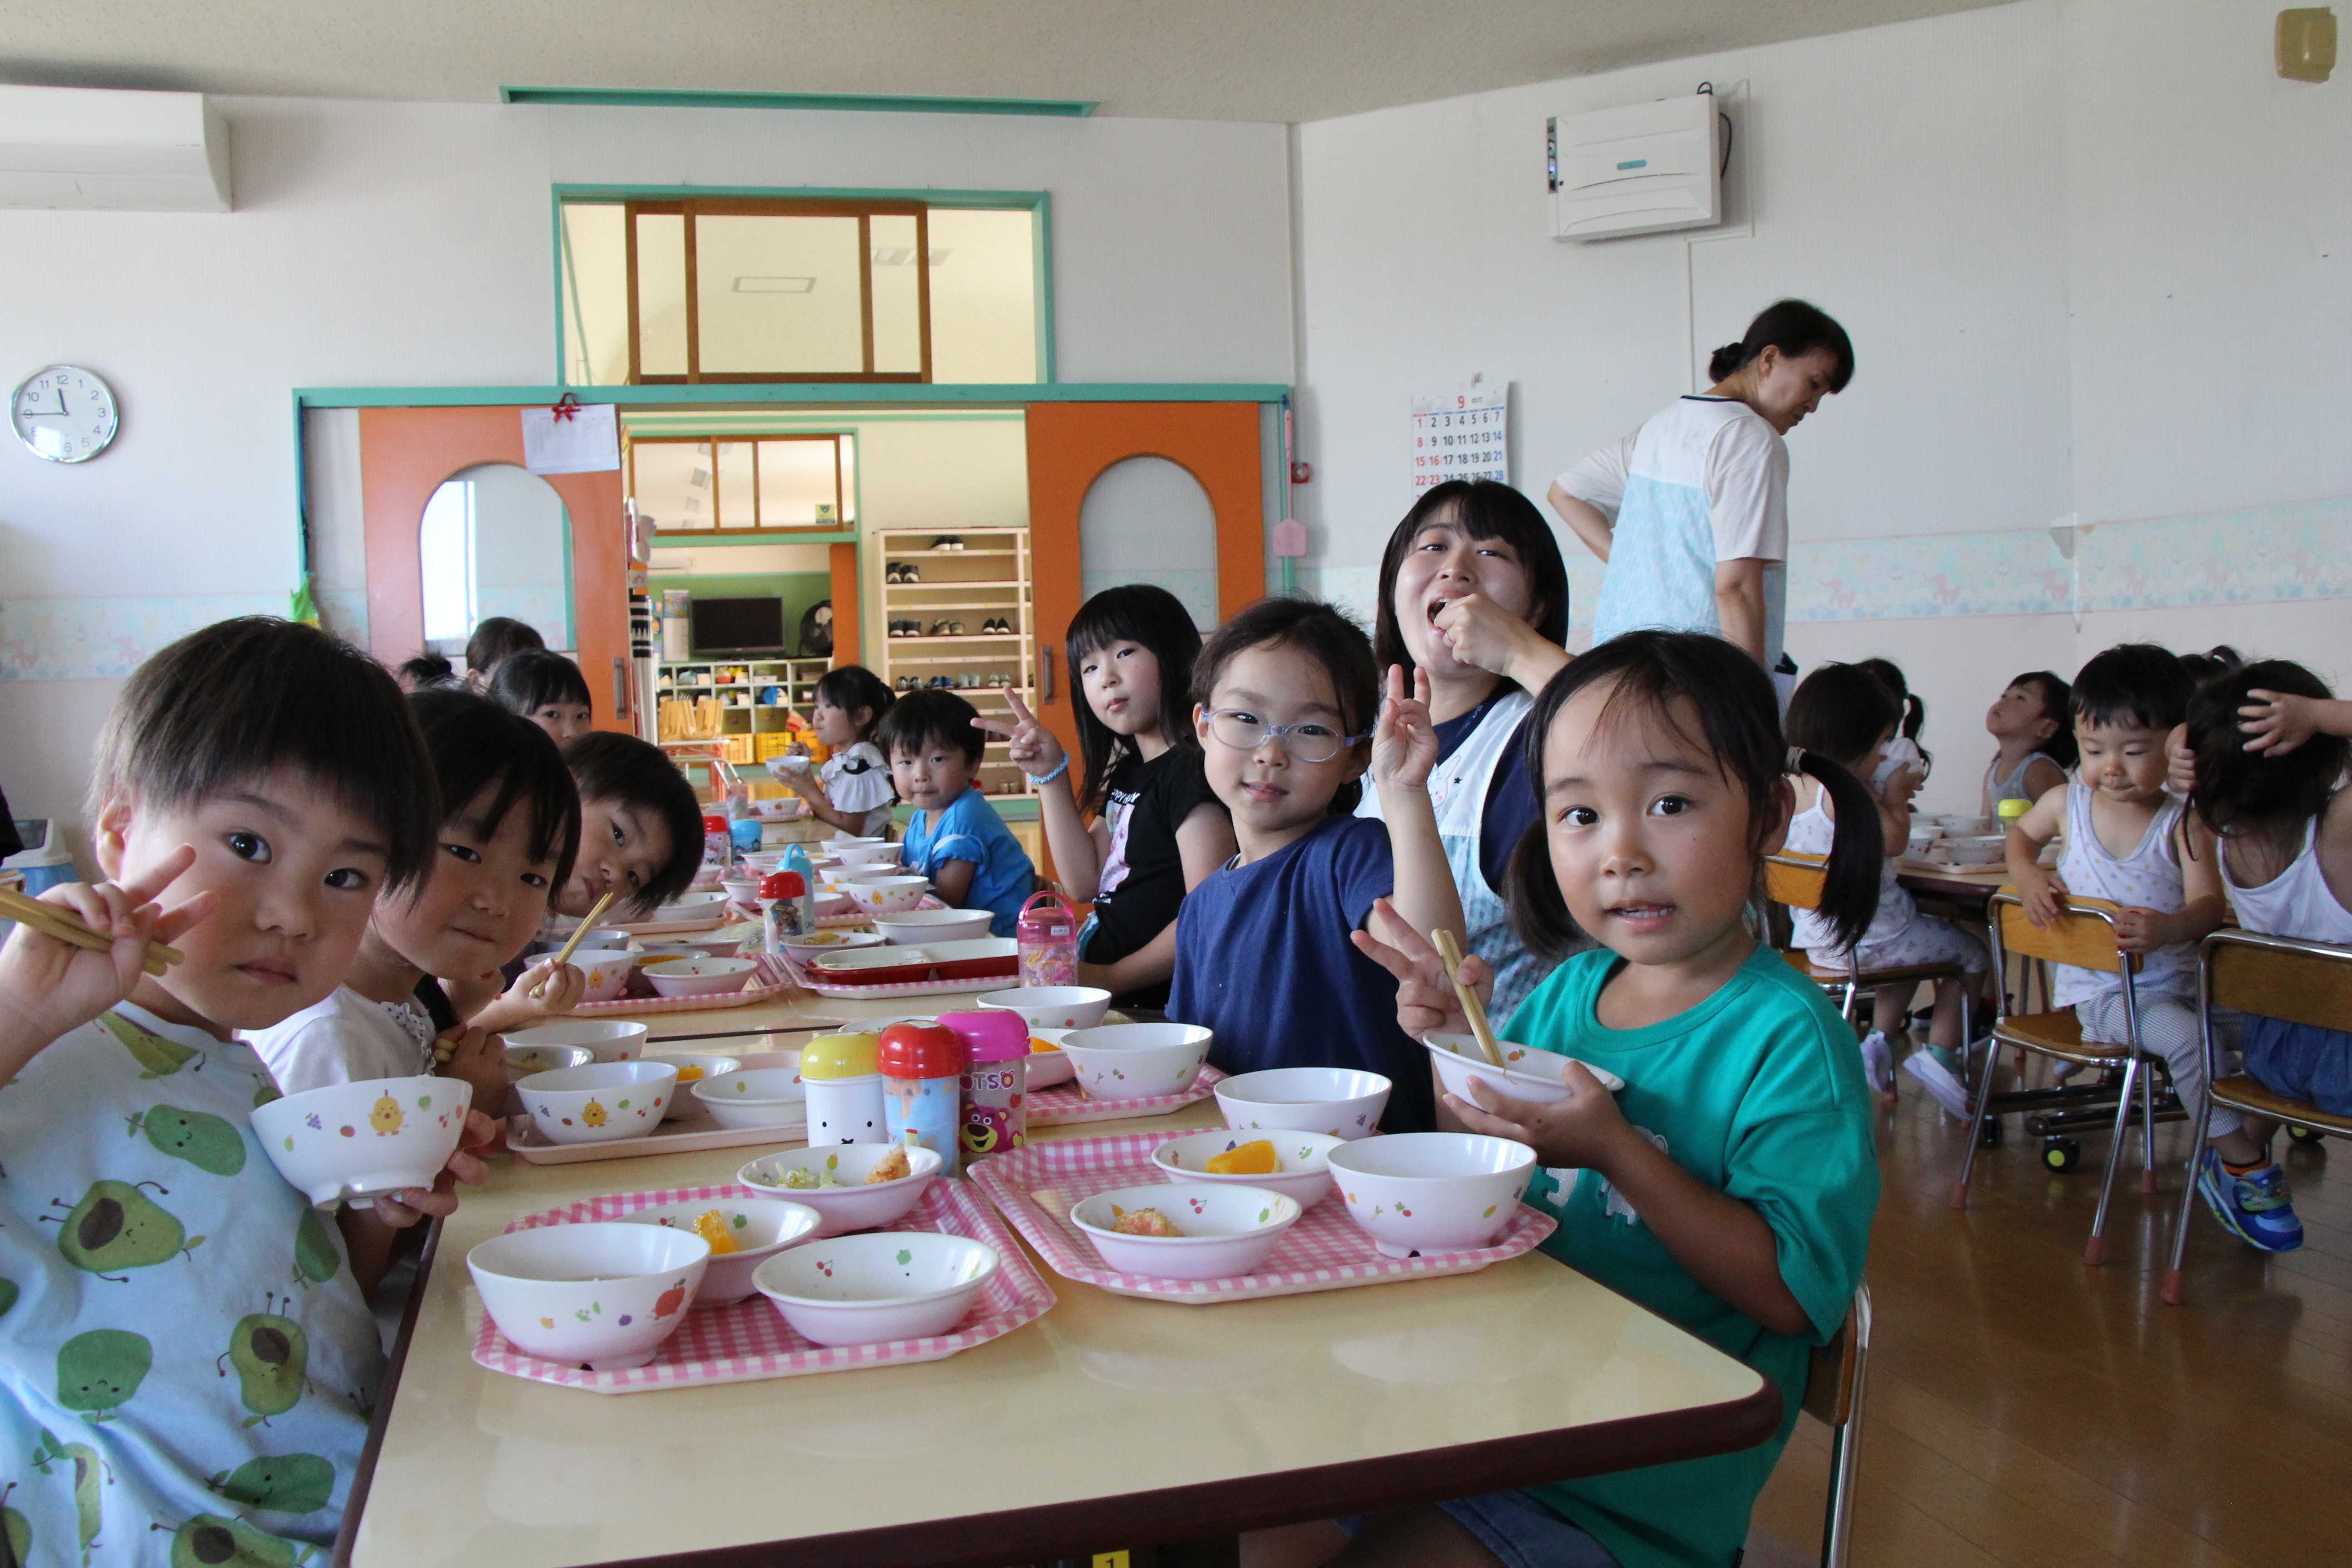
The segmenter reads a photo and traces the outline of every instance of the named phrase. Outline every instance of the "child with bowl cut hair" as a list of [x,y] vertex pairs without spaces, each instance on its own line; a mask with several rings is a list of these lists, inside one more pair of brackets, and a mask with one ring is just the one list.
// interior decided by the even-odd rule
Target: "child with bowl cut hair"
[[915,808],[905,832],[900,858],[908,869],[930,878],[940,900],[953,908],[992,910],[991,933],[1001,938],[1013,935],[1020,909],[1036,884],[1033,863],[975,783],[985,745],[977,712],[968,701],[944,689],[925,689],[896,700],[876,731],[877,742],[889,755],[897,795]]
[[562,757],[577,785],[581,813],[579,853],[555,902],[558,913],[584,917],[607,890],[622,894],[607,918],[640,917],[688,889],[703,862],[702,812],[692,786],[666,752],[635,736],[595,731],[566,745]]
[[580,668],[567,657],[542,649],[525,649],[502,659],[488,684],[486,695],[500,706],[542,728],[560,747],[593,731],[593,701]]
[[[113,942],[92,952],[18,925],[0,952],[0,1450],[32,1461],[10,1493],[10,1545],[32,1562],[177,1560],[229,1536],[248,1560],[289,1561],[332,1544],[349,1496],[384,1363],[367,1300],[386,1229],[455,1211],[450,1180],[481,1181],[481,1162],[458,1152],[436,1184],[342,1211],[341,1234],[277,1174],[247,1118],[278,1090],[237,1029],[263,1029],[332,991],[352,962],[381,890],[409,889],[425,874],[438,814],[429,759],[393,678],[362,655],[305,626],[253,616],[208,626],[149,658],[122,688],[100,739],[91,794],[94,852],[107,881],[52,889],[42,897]],[[184,956],[159,977],[142,969],[149,938],[173,942]],[[257,1363],[247,1341],[258,1326],[286,1349]],[[464,1143],[487,1144],[492,1126],[474,1111]],[[227,1376],[231,1358],[268,1375]]]

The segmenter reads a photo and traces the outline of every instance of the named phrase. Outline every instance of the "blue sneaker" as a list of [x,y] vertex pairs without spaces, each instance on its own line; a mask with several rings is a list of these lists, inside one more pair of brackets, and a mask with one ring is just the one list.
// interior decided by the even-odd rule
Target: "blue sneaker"
[[2244,1176],[2231,1176],[2222,1166],[2216,1152],[2210,1147],[2200,1152],[2196,1167],[2197,1189],[2223,1227],[2258,1249],[2277,1252],[2297,1249],[2304,1241],[2303,1227],[2292,1206],[2285,1173],[2275,1162]]

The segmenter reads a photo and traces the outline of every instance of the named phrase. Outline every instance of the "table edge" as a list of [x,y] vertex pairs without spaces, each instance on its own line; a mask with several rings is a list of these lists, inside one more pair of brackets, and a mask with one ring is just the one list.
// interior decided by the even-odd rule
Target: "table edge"
[[444,1219],[437,1216],[432,1220],[424,1243],[393,1347],[379,1385],[378,1399],[353,1474],[341,1524],[330,1553],[327,1568],[349,1568],[397,1392],[425,1296],[443,1233]]

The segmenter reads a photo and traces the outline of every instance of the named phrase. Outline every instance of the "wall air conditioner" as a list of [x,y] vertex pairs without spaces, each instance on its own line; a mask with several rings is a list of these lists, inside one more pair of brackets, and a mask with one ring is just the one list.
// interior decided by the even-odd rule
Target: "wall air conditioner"
[[0,86],[0,206],[21,208],[228,212],[232,207],[227,128],[224,116],[202,94],[10,86]]
[[1716,226],[1722,220],[1718,103],[1710,92],[1638,104],[1552,120],[1549,163],[1555,239],[1591,240]]

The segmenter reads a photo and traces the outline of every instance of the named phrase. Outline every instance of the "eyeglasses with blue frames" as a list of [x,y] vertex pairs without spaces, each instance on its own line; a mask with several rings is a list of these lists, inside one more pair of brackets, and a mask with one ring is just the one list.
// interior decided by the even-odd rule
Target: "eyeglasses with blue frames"
[[1328,762],[1350,747],[1370,738],[1368,733],[1346,737],[1327,722],[1305,721],[1281,726],[1268,724],[1255,714],[1244,710],[1220,709],[1207,713],[1211,732],[1221,743],[1244,752],[1256,752],[1270,740],[1279,742],[1294,761],[1311,764]]

